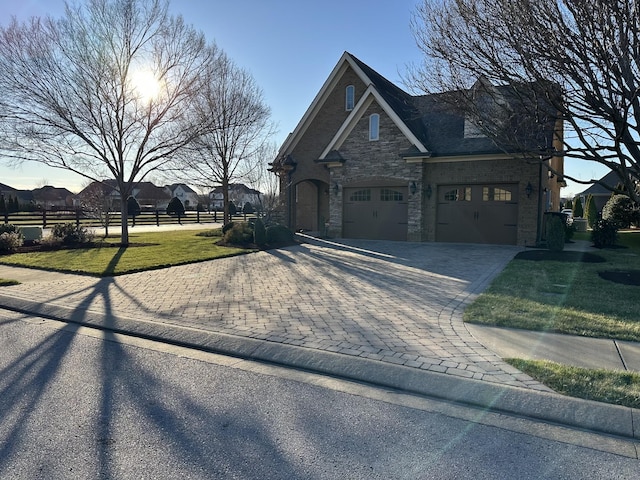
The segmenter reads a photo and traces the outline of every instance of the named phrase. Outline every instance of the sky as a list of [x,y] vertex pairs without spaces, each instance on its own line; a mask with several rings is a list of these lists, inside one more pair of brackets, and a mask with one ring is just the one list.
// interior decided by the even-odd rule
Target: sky
[[[241,67],[249,71],[263,91],[265,103],[269,106],[278,131],[273,140],[279,146],[295,128],[344,51],[350,52],[391,81],[406,89],[401,80],[410,65],[420,63],[422,55],[415,43],[410,28],[411,17],[419,0],[172,0],[169,5],[172,13],[182,15],[186,22],[205,34],[208,41],[214,42]],[[87,183],[86,179],[66,171],[47,167],[36,163],[26,163],[17,169],[8,167],[0,160],[0,182],[19,189],[31,189],[48,184],[78,192]],[[64,0],[0,0],[0,24],[6,26],[13,15],[21,21],[36,16],[60,17],[64,9]],[[583,179],[598,178],[607,173],[601,167],[588,165],[583,162],[565,163],[565,172]],[[562,192],[563,196],[579,193],[587,187],[571,183]]]

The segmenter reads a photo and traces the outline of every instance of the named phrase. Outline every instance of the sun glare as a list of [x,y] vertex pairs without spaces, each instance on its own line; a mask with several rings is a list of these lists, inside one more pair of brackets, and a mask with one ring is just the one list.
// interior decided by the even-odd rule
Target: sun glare
[[131,80],[134,91],[141,100],[146,103],[151,101],[157,97],[160,94],[161,86],[160,82],[155,77],[152,72],[142,70],[132,74]]

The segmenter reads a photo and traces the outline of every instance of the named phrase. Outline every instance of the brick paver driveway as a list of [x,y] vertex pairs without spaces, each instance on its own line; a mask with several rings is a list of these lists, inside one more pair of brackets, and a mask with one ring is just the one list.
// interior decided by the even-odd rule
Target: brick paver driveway
[[[167,323],[361,357],[465,377],[532,388],[541,388],[539,384],[510,366],[480,344],[469,334],[461,320],[462,310],[519,251],[518,247],[365,241],[328,242],[313,240],[298,246],[172,268],[102,279],[73,275],[47,274],[37,281],[3,289],[1,293],[109,315]],[[0,265],[0,277],[12,275]]]

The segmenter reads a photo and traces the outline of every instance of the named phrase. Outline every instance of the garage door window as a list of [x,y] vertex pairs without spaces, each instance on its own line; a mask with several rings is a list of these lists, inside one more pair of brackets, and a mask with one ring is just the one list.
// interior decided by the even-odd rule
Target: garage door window
[[350,201],[360,202],[361,201],[371,201],[371,190],[369,189],[362,189],[364,190],[359,190],[351,194],[350,199]]
[[444,201],[471,201],[472,198],[471,193],[471,187],[458,188],[449,190],[444,193]]
[[403,196],[402,192],[394,190],[388,189],[381,189],[380,194],[380,200],[383,201],[403,201]]
[[512,192],[506,189],[494,187],[483,187],[483,201],[488,202],[494,201],[499,202],[510,202],[512,199]]

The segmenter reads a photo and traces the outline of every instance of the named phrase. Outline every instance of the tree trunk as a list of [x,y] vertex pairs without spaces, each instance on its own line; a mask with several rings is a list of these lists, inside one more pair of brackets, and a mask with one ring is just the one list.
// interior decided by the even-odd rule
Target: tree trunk
[[128,230],[128,214],[127,201],[122,199],[121,204],[121,246],[125,246],[125,247],[129,245]]

